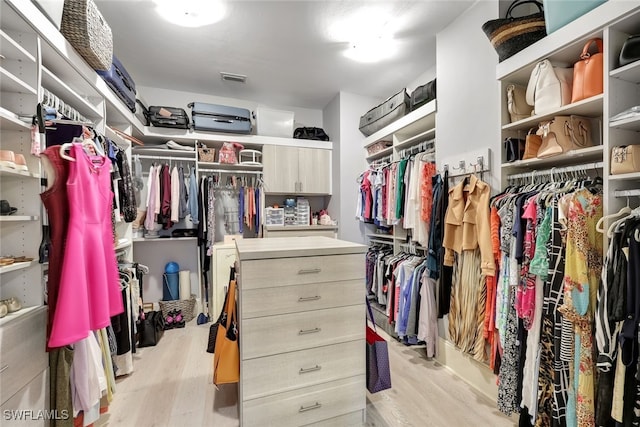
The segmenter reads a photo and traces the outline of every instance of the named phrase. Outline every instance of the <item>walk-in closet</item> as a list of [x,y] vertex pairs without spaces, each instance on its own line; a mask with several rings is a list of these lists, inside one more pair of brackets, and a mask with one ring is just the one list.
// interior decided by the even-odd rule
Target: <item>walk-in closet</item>
[[217,426],[437,426],[626,427],[640,424],[640,272],[640,4],[636,0],[266,1],[0,0],[0,424],[4,426]]

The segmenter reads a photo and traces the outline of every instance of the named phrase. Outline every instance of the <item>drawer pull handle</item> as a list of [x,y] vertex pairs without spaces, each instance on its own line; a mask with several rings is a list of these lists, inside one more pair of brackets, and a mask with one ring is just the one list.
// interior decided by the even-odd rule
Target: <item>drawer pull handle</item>
[[311,410],[318,409],[322,407],[322,404],[318,402],[317,402],[314,404],[306,407],[302,406],[301,406],[299,410],[300,413],[305,412]]
[[299,276],[300,275],[307,274],[316,274],[321,272],[321,269],[319,268],[316,268],[312,269],[303,269],[298,271]]
[[317,295],[316,296],[308,297],[300,297],[298,301],[299,302],[306,302],[310,301],[319,300],[321,299],[321,296]]
[[321,331],[321,328],[316,328],[312,329],[306,330],[301,330],[299,331],[299,335],[303,335],[308,334],[317,333]]
[[1,373],[8,369],[9,367],[9,365],[5,365],[0,368],[0,373]]
[[300,368],[299,373],[299,374],[303,374],[316,371],[321,370],[321,366],[317,365],[315,367],[307,368]]

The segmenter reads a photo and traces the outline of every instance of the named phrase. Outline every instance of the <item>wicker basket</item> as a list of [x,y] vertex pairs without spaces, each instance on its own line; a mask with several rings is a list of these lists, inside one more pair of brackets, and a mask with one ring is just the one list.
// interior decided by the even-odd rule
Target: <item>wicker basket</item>
[[64,5],[60,31],[69,42],[80,54],[90,66],[97,70],[109,71],[112,64],[113,46],[112,31],[108,24],[99,11],[93,0],[65,0]]
[[166,318],[169,312],[173,310],[181,310],[183,317],[184,321],[188,322],[194,319],[195,315],[194,312],[195,304],[196,300],[195,295],[191,295],[191,299],[187,300],[158,301],[164,318]]
[[215,162],[215,151],[217,151],[213,148],[198,148],[198,153],[199,161],[204,162]]

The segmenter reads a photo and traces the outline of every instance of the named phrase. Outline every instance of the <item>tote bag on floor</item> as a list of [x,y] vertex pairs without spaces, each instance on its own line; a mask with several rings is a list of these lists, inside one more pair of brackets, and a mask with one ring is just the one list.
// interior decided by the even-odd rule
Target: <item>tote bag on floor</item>
[[213,381],[215,385],[223,384],[236,383],[239,381],[239,349],[235,298],[236,288],[236,283],[234,279],[229,285],[229,289],[227,297],[227,303],[224,309],[226,314],[223,317],[224,321],[218,326],[214,352],[214,376]]
[[367,306],[369,315],[374,328],[366,327],[366,381],[369,392],[374,393],[391,388],[390,367],[387,343],[385,339],[378,335],[375,329],[375,324],[371,307],[367,299]]

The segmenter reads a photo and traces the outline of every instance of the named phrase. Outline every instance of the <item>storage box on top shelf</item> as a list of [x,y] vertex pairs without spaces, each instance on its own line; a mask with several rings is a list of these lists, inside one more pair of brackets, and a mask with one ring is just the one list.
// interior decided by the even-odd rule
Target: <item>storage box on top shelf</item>
[[608,0],[543,0],[545,20],[547,35],[562,27],[607,1]]
[[259,106],[254,113],[254,117],[256,121],[256,134],[262,136],[268,136],[288,138],[292,138],[294,130],[294,112],[267,108]]

